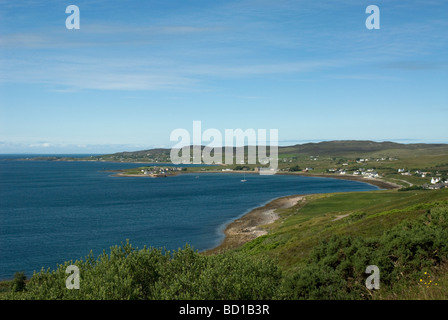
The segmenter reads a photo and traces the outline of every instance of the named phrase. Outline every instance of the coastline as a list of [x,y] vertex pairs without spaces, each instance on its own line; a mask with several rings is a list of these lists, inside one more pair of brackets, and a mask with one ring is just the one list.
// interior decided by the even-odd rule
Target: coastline
[[[230,249],[236,248],[260,236],[267,234],[267,231],[261,227],[270,224],[276,221],[280,217],[275,211],[278,209],[283,209],[290,208],[306,200],[306,197],[312,194],[305,195],[293,195],[276,198],[263,206],[255,208],[246,214],[228,224],[224,231],[224,240],[217,246],[213,248],[205,250],[201,253],[208,255],[221,253]],[[383,189],[399,189],[401,186],[385,181],[379,179],[348,175],[338,176],[322,174],[284,173],[279,173],[286,175],[300,175],[304,176],[333,178],[358,181],[371,184]]]
[[[274,175],[293,175],[311,177],[316,177],[331,178],[363,182],[369,184],[374,185],[382,189],[398,189],[403,187],[397,184],[380,179],[374,178],[366,178],[362,176],[351,175],[347,174],[346,175],[326,174],[313,174],[300,172],[296,173],[290,172],[278,172]],[[210,171],[186,172],[178,172],[172,173],[166,176],[174,176],[182,174],[201,174],[214,173],[237,174],[260,174],[257,172],[240,170],[240,171],[232,170],[234,171],[224,171],[212,170]],[[119,172],[111,176],[118,177],[151,177],[151,175],[133,174],[123,173],[125,172]]]
[[[276,221],[280,217],[275,211],[279,209],[291,208],[299,202],[305,201],[305,197],[310,195],[291,195],[274,199],[263,206],[256,208],[239,218],[229,223],[224,230],[224,240],[218,246],[202,251],[203,254],[215,254],[223,252],[230,249],[236,248],[268,232],[261,227]],[[292,175],[312,177],[317,177],[330,178],[357,181],[373,185],[383,189],[398,189],[402,187],[394,183],[374,178],[366,178],[362,176],[348,175],[314,174],[299,172],[297,173],[285,172],[275,174],[282,175]],[[195,172],[195,174],[216,173],[227,173],[231,174],[240,173],[246,173],[257,174],[256,172],[236,171],[209,171],[207,172]],[[118,173],[111,176],[120,177],[152,177],[148,175]],[[194,174],[191,172],[183,173],[179,172],[173,175],[182,174]]]
[[[315,174],[299,173],[294,174],[296,175],[312,177],[318,177],[331,178],[356,181],[367,183],[378,187],[382,189],[398,189],[403,187],[399,185],[392,182],[386,181],[381,179],[371,178],[366,178],[361,176],[345,174],[346,175],[328,174]],[[292,174],[290,173],[277,173],[281,175],[284,174]]]
[[227,250],[241,246],[243,244],[267,233],[261,226],[270,224],[276,221],[280,217],[275,211],[278,209],[284,209],[292,207],[304,200],[307,195],[291,195],[288,196],[277,198],[262,206],[254,209],[240,218],[233,221],[227,225],[224,231],[225,238],[218,246],[204,251],[202,253],[207,255],[220,253]]
[[164,174],[145,174],[147,175],[141,174],[136,174],[120,173],[116,173],[111,175],[113,177],[134,177],[153,178],[164,178],[177,175],[180,173],[174,173],[166,175]]

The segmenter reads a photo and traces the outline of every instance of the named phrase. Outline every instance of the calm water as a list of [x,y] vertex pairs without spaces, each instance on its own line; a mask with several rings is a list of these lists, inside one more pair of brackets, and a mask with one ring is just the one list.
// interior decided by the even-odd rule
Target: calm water
[[247,182],[241,184],[242,174],[199,174],[187,174],[166,178],[112,177],[110,172],[103,171],[135,167],[139,165],[119,163],[29,161],[12,161],[3,156],[0,160],[0,279],[12,278],[16,271],[25,271],[28,277],[43,267],[54,269],[58,263],[83,258],[92,250],[96,258],[102,251],[129,239],[132,245],[141,248],[145,245],[170,249],[177,249],[188,243],[200,251],[218,245],[223,238],[222,231],[226,224],[251,210],[277,197],[298,194],[374,190],[378,188],[364,183],[334,179],[293,176],[272,176],[246,175]]

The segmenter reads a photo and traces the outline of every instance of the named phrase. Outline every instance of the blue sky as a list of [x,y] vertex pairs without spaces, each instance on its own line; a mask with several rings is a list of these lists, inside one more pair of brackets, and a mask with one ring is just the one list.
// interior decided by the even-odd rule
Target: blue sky
[[[183,128],[192,132],[193,121],[201,120],[203,129],[279,129],[280,146],[302,142],[346,139],[409,142],[448,142],[448,3],[442,0],[373,0],[325,1],[241,0],[192,1],[82,0],[65,1],[55,0],[0,0],[0,153],[103,153],[173,146],[168,137],[174,129]],[[380,8],[380,30],[369,30],[365,27],[366,7],[373,4]],[[80,30],[67,30],[65,9],[72,3],[80,8]]]

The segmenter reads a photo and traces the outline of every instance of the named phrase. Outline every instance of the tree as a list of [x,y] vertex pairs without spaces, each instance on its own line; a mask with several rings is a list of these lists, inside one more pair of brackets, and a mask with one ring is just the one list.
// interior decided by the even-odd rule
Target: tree
[[14,278],[11,284],[11,290],[15,292],[20,292],[25,290],[25,283],[26,277],[24,273],[25,272],[16,272],[14,276]]
[[300,171],[300,167],[297,165],[294,166],[289,169],[290,172],[299,171]]

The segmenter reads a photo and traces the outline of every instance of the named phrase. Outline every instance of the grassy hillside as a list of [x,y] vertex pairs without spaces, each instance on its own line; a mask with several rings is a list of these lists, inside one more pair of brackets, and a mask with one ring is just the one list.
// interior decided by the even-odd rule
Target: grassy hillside
[[[448,299],[447,273],[448,245],[448,234],[438,234],[435,228],[430,228],[431,214],[441,208],[446,211],[442,218],[444,223],[448,222],[448,189],[443,190],[399,192],[395,190],[352,193],[341,193],[309,196],[294,207],[287,209],[279,209],[280,218],[273,224],[265,227],[271,232],[244,245],[235,251],[253,257],[266,256],[277,261],[286,278],[290,278],[292,282],[300,280],[312,286],[317,283],[310,284],[303,279],[303,274],[312,273],[314,281],[325,273],[325,268],[346,286],[359,286],[363,275],[363,268],[370,264],[381,263],[383,270],[382,278],[386,280],[381,290],[373,293],[371,298],[380,299]],[[426,278],[425,272],[432,275],[432,282],[426,286],[418,280]],[[386,247],[393,240],[401,237],[402,241],[393,249]],[[419,231],[414,234],[410,231],[406,234],[407,223],[415,224],[413,228]],[[351,261],[346,255],[351,251],[354,256],[360,252],[358,260]],[[334,280],[326,279],[321,287],[331,286]],[[350,271],[338,272],[334,271],[344,265]],[[404,275],[391,279],[389,275],[399,272]],[[322,262],[327,259],[333,259],[329,266]],[[432,253],[444,251],[440,256],[434,257]],[[326,251],[316,257],[316,250]],[[322,271],[311,270],[313,265]],[[325,299],[325,295],[311,296]],[[327,252],[329,247],[334,247],[333,252]],[[361,288],[358,293],[367,294]],[[296,298],[310,297],[300,295]],[[354,298],[351,294],[344,297]]]
[[406,219],[414,219],[422,215],[430,208],[444,204],[448,205],[448,189],[440,190],[398,192],[394,190],[346,193],[321,194],[308,196],[294,207],[287,209],[277,209],[280,217],[276,222],[266,227],[269,231],[268,235],[260,237],[244,246],[241,250],[250,255],[262,253],[277,259],[284,270],[294,269],[301,266],[312,249],[321,240],[336,234],[366,237],[379,236],[384,232]]

